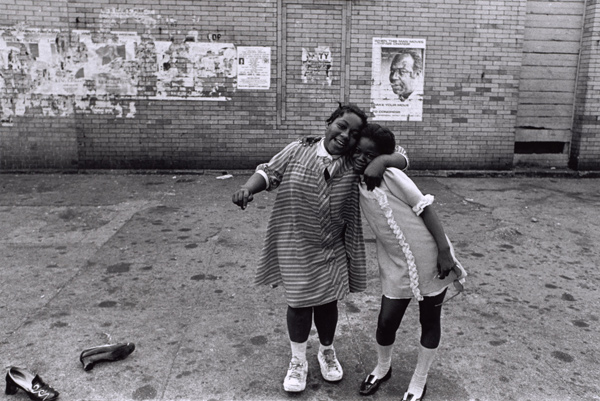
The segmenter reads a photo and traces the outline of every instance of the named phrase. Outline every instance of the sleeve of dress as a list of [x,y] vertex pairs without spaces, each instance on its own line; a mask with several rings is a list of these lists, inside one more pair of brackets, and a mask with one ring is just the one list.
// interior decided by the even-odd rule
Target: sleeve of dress
[[406,167],[401,171],[404,171],[408,169],[409,167],[409,159],[406,151],[402,146],[396,145],[395,149],[395,153],[399,153],[400,154],[405,158],[406,162]]
[[298,140],[289,144],[282,150],[271,158],[271,159],[268,163],[264,163],[257,166],[256,170],[268,180],[267,189],[269,191],[276,189],[280,184],[288,164],[298,148],[302,143]]
[[424,208],[432,204],[434,200],[433,195],[423,195],[422,193],[413,181],[403,172],[398,169],[392,168],[388,168],[384,174],[385,183],[393,195],[398,198],[405,200],[412,208],[416,215],[420,215]]

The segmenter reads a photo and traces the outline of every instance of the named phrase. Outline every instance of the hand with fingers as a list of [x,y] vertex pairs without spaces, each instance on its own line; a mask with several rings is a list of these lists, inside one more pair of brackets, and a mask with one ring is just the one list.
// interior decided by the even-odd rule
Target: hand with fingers
[[242,187],[234,193],[232,197],[232,202],[239,206],[240,206],[243,211],[247,206],[247,204],[253,200],[253,194],[249,189],[245,187]]
[[438,251],[437,261],[438,278],[443,279],[447,277],[450,273],[456,266],[454,259],[451,253],[449,248],[441,250]]
[[385,164],[381,160],[376,158],[368,164],[364,171],[364,181],[366,185],[368,190],[371,191],[377,187],[381,184],[382,178],[386,168]]

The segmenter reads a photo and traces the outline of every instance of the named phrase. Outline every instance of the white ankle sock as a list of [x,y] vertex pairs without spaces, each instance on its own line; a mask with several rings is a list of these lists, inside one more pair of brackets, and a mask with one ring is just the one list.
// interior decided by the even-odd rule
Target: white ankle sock
[[299,361],[301,363],[305,362],[306,360],[306,355],[307,343],[308,341],[301,343],[290,341],[292,354],[292,358],[296,357]]
[[422,395],[424,387],[427,381],[428,373],[437,352],[437,348],[431,349],[420,346],[418,357],[417,365],[414,372],[409,385],[408,390],[409,393],[414,394],[418,398]]
[[392,352],[393,348],[393,344],[388,346],[384,346],[377,344],[378,363],[377,365],[371,374],[372,375],[379,379],[383,378],[388,372],[391,366]]

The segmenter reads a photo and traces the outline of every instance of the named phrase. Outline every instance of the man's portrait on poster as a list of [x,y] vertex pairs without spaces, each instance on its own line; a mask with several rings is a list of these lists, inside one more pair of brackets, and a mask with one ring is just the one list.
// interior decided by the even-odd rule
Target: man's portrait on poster
[[422,121],[423,113],[426,39],[420,38],[373,38],[372,65],[371,111],[374,121]]
[[410,104],[416,102],[422,102],[424,81],[423,78],[423,50],[416,48],[397,48],[381,47],[381,63],[380,78],[382,99],[397,100],[404,104]]

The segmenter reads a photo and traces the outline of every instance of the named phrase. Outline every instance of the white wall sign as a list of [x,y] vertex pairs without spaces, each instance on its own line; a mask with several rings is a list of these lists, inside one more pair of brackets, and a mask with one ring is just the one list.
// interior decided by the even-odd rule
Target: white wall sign
[[237,47],[237,89],[254,89],[265,90],[270,88],[271,68],[271,47]]
[[422,121],[425,55],[426,39],[380,38],[373,38],[372,65],[371,111],[374,115],[373,120],[394,121]]

